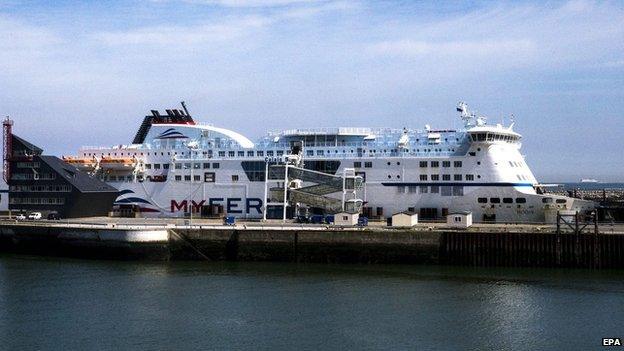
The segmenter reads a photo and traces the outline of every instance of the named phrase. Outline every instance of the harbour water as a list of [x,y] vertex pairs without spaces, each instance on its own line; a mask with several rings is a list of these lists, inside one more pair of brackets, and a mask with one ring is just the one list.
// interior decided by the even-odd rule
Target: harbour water
[[610,271],[441,267],[437,266],[343,265],[324,265],[280,263],[186,262],[155,263],[82,260],[2,254],[0,258],[0,344],[3,349],[97,350],[144,349],[149,350],[206,349],[229,350],[235,349],[272,350],[363,349],[418,350],[439,349],[524,349],[529,350],[600,349],[602,337],[624,337],[624,271]]

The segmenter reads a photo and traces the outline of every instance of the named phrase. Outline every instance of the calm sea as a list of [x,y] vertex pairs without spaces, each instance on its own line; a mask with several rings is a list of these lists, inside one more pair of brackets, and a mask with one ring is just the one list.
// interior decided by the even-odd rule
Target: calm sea
[[499,350],[503,349],[542,350],[600,349],[602,337],[624,337],[624,272],[534,269],[478,269],[427,266],[319,265],[274,263],[216,263],[194,262],[150,263],[97,261],[6,255],[0,255],[0,350],[239,350],[431,350]]

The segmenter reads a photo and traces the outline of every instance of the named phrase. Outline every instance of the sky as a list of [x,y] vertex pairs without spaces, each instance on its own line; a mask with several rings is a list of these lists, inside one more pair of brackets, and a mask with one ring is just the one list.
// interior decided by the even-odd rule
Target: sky
[[472,109],[488,117],[489,123],[509,123],[511,113],[515,118],[515,130],[523,135],[522,154],[540,182],[573,181],[590,177],[605,181],[624,181],[624,1],[519,2],[465,1],[221,0],[84,1],[22,1],[0,0],[0,116],[10,116],[15,122],[14,132],[55,155],[75,154],[82,145],[106,146],[130,143],[143,118],[151,109],[177,108],[183,99],[196,120],[237,131],[255,140],[269,130],[339,126],[417,128],[460,128],[461,124],[455,108],[458,101],[466,101]]

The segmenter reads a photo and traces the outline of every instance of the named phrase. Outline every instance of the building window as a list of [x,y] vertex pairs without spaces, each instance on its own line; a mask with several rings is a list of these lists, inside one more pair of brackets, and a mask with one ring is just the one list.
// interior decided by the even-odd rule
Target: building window
[[150,164],[145,164],[145,168],[147,169],[151,169],[152,167],[152,165]]
[[442,166],[445,168],[449,168],[450,166],[450,161],[443,161]]
[[159,169],[157,170],[161,169],[161,164],[154,164],[154,169]]
[[192,166],[191,163],[185,163],[184,165],[184,169],[191,169]]
[[215,173],[213,172],[205,172],[204,175],[204,182],[215,182]]
[[487,198],[486,198],[481,197],[477,199],[478,203],[487,203]]
[[454,161],[454,163],[453,163],[455,168],[459,168],[462,167],[462,161]]
[[219,157],[225,157],[225,151],[219,151],[218,154]]
[[237,182],[239,180],[239,176],[237,175],[233,175],[231,176],[232,182]]
[[496,204],[500,203],[500,198],[490,198],[490,203],[496,203]]
[[408,188],[408,192],[411,193],[416,193],[417,191],[417,187],[415,186],[409,186]]
[[436,185],[437,186],[431,186],[430,188],[430,192],[432,193],[436,193],[436,194],[440,192],[440,187]]
[[258,151],[256,152],[257,156],[262,156],[263,158],[264,154],[264,151]]
[[266,156],[268,157],[272,157],[274,156],[274,152],[273,150],[270,150],[266,151]]
[[372,168],[372,162],[365,162],[365,168]]
[[422,174],[418,177],[420,177],[420,181],[427,181],[427,176],[426,174]]
[[420,160],[419,165],[421,168],[426,168],[427,166],[427,161],[421,161]]
[[513,199],[511,198],[503,198],[502,201],[503,199],[503,203],[508,204],[509,204],[513,203]]
[[355,162],[354,163],[354,168],[361,168],[361,162],[357,161]]
[[163,164],[163,169],[169,169],[170,167],[170,165],[168,164]]
[[194,175],[193,178],[194,181],[197,182],[201,181],[201,176],[199,175]]
[[243,151],[238,151],[237,154],[238,157],[243,157],[245,156],[245,152]]
[[431,161],[431,167],[434,168],[438,168],[439,166],[439,161]]
[[180,181],[182,180],[182,176],[180,175],[176,175],[175,177],[175,181]]
[[193,163],[193,169],[200,169],[202,165],[201,163]]
[[526,198],[516,198],[516,203],[526,203]]
[[437,174],[432,174],[431,176],[431,180],[434,181],[439,181],[439,175]]
[[247,151],[247,156],[249,157],[253,157],[254,155],[254,151]]
[[419,191],[421,194],[425,194],[428,193],[428,186],[419,186]]
[[228,151],[228,157],[233,157],[235,156],[235,152],[233,151]]
[[474,175],[472,174],[468,174],[465,176],[465,180],[468,181],[474,181]]
[[203,169],[210,169],[210,163],[203,163]]
[[191,181],[191,176],[189,175],[185,175],[184,178],[185,181]]
[[182,164],[180,163],[175,163],[175,169],[182,169]]
[[443,177],[443,181],[450,181],[451,178],[450,175],[446,174],[441,176]]
[[220,163],[216,162],[212,164],[213,169],[219,169],[220,167]]
[[460,174],[455,174],[454,177],[454,181],[461,181],[462,179],[462,175]]

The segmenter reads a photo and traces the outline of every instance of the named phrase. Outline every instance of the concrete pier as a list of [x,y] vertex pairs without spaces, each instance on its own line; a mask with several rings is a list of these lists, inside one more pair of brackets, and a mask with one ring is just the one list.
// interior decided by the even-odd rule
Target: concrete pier
[[203,260],[316,262],[327,263],[369,263],[436,264],[479,266],[602,268],[624,268],[624,234],[618,226],[602,232],[556,232],[552,226],[501,225],[477,226],[468,230],[456,230],[439,225],[424,225],[413,228],[311,226],[250,223],[228,226],[211,223],[191,225],[165,223],[112,222],[59,223],[53,222],[0,222],[0,251],[102,258],[165,260]]

